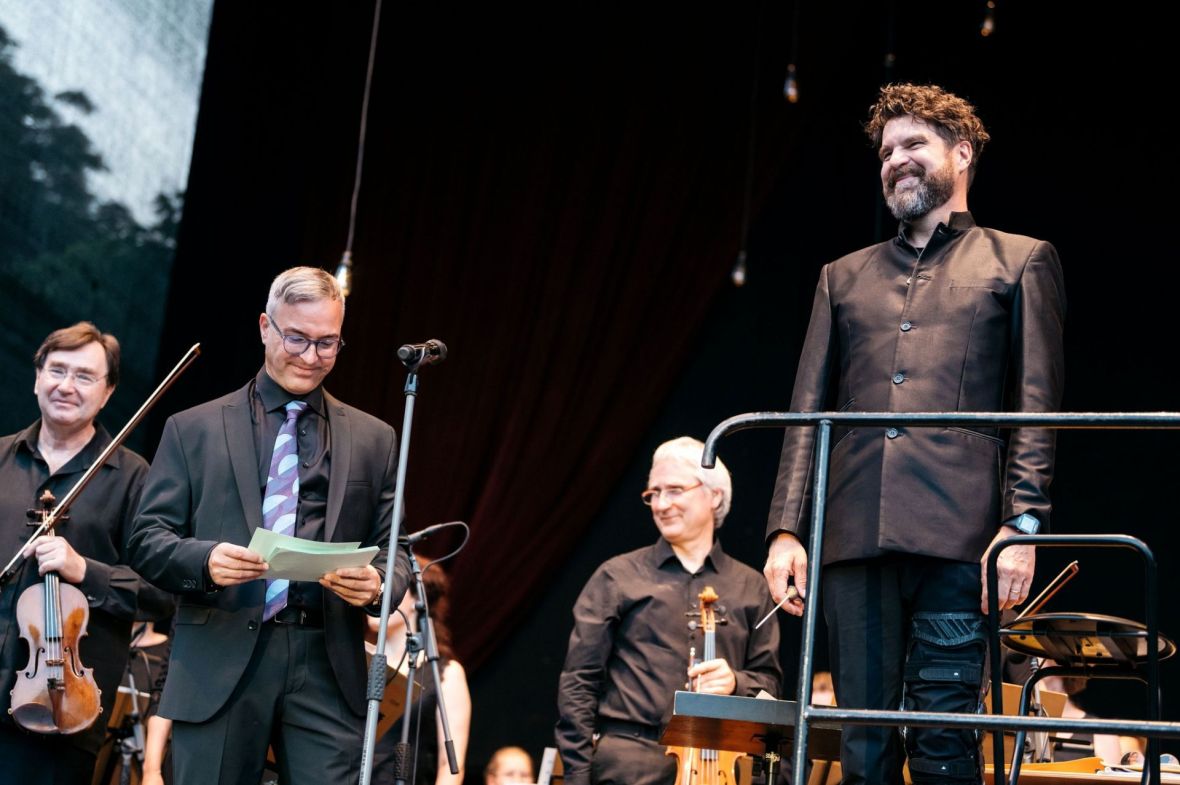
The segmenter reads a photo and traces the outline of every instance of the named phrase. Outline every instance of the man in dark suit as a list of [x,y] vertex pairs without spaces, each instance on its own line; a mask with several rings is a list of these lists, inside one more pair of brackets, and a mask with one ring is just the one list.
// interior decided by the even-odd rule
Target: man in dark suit
[[[141,580],[125,563],[125,543],[148,468],[141,456],[120,446],[107,459],[71,507],[68,519],[58,525],[55,537],[41,536],[24,550],[27,557],[0,592],[0,751],[5,781],[25,783],[89,783],[129,655],[132,626],[137,615],[157,617],[171,613],[172,597]],[[111,437],[96,419],[119,382],[120,350],[118,341],[86,321],[51,333],[34,355],[36,396],[42,417],[22,432],[0,438],[0,527],[5,561],[30,537],[26,513],[47,489],[60,501],[111,442]],[[40,715],[12,705],[10,691],[25,675],[30,656],[16,620],[17,603],[27,589],[39,597],[44,573],[55,570],[62,583],[81,591],[89,608],[88,634],[80,641],[79,660],[92,674],[100,692],[103,711],[89,727],[72,735],[50,735],[25,731]],[[32,672],[44,672],[44,656],[35,662]],[[45,620],[35,618],[28,621],[43,629]]]
[[[887,204],[901,225],[898,237],[842,257],[822,269],[790,407],[796,411],[1055,411],[1062,387],[1063,282],[1056,251],[1047,242],[977,227],[967,209],[967,192],[988,134],[968,103],[934,86],[893,85],[883,88],[866,128],[881,157],[881,180]],[[979,428],[843,428],[833,430],[822,586],[837,700],[843,707],[928,710],[965,712],[977,707],[986,640],[981,562],[990,545],[1019,533],[1035,533],[1049,521],[1054,434],[1044,429]],[[785,595],[790,579],[805,597],[807,555],[801,543],[809,524],[814,439],[812,429],[789,429],[785,439],[767,533],[769,556],[764,572],[777,602]],[[910,727],[903,742],[914,782],[980,782],[978,744],[971,732]],[[901,783],[902,743],[894,728],[844,728],[843,782]],[[1032,546],[1007,548],[1000,558],[999,607],[1012,607],[1026,599],[1035,564]],[[802,599],[786,606],[798,616]]]
[[[342,347],[343,296],[334,279],[322,270],[298,266],[279,275],[272,284],[266,311],[258,318],[266,362],[245,388],[169,418],[146,484],[131,543],[134,565],[160,585],[180,594],[170,670],[159,714],[173,720],[175,780],[182,785],[258,784],[270,745],[274,746],[282,783],[350,782],[359,772],[365,702],[364,613],[379,603],[383,575],[372,565],[329,572],[317,584],[267,580],[267,565],[245,546],[259,526],[305,539],[379,546],[382,553],[373,563],[384,566],[393,515],[397,441],[392,427],[331,397],[321,386]],[[408,562],[399,555],[395,585],[399,597],[409,583]]]

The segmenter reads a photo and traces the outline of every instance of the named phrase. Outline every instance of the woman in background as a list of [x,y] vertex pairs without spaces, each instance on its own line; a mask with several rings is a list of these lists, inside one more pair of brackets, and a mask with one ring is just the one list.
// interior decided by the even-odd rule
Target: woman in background
[[[411,760],[412,773],[406,780],[416,785],[462,785],[465,771],[464,761],[468,743],[471,712],[471,701],[464,668],[454,657],[447,620],[448,603],[447,596],[448,581],[445,573],[436,566],[424,571],[422,577],[440,654],[441,695],[445,705],[460,771],[455,775],[451,775],[447,761],[441,722],[437,715],[439,696],[423,652],[419,654],[415,679],[424,686],[413,708],[410,740],[413,745],[416,729],[420,729],[417,760]],[[390,613],[386,637],[386,654],[389,667],[396,667],[403,673],[407,672],[406,641],[408,632],[418,629],[415,588],[412,583],[397,608]],[[378,785],[391,785],[395,782],[394,749],[400,739],[402,720],[398,720],[378,742],[375,750],[372,782]],[[370,644],[375,644],[380,619],[370,616],[367,639]]]

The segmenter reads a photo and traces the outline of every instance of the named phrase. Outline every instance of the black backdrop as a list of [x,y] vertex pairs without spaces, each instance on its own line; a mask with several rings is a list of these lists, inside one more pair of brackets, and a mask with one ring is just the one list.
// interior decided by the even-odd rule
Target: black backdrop
[[[980,38],[983,3],[806,3],[799,23],[801,104],[788,106],[779,93],[791,46],[793,4],[738,3],[693,12],[682,6],[467,10],[384,7],[356,244],[356,290],[348,304],[345,351],[328,385],[338,396],[401,426],[403,375],[392,354],[397,345],[434,336],[449,342],[452,358],[422,376],[408,482],[409,528],[461,517],[472,525],[472,539],[453,565],[452,626],[475,700],[469,782],[496,746],[518,742],[536,752],[550,740],[556,683],[576,593],[598,562],[656,536],[638,502],[651,449],[682,432],[700,436],[731,413],[785,406],[819,265],[894,231],[879,211],[875,159],[858,128],[879,84],[887,78],[939,82],[975,101],[993,136],[970,200],[979,223],[1052,240],[1063,256],[1069,297],[1066,410],[1176,410],[1171,382],[1173,273],[1167,191],[1176,175],[1166,111],[1175,69],[1167,57],[1171,20],[1114,8],[1088,12],[1066,3],[998,4],[996,35]],[[149,426],[158,432],[165,414],[241,385],[261,362],[254,327],[270,277],[293,262],[334,266],[343,248],[372,4],[219,4],[215,9],[195,150],[163,340],[162,368],[198,339],[206,352]],[[1174,605],[1174,436],[1078,431],[1061,435],[1054,524],[1057,531],[1124,531],[1146,538],[1160,556],[1166,630],[1180,635],[1180,613]],[[757,566],[779,435],[755,432],[732,437],[720,449],[735,475],[735,510],[721,535],[728,550]],[[1086,554],[1079,583],[1055,607],[1138,616],[1143,598],[1133,560]],[[751,107],[756,121],[749,283],[734,290],[727,277],[738,249]],[[1133,715],[1139,694],[1095,689],[1094,706]],[[794,675],[799,625],[785,621],[785,670]],[[889,40],[897,57],[891,73],[883,67]]]

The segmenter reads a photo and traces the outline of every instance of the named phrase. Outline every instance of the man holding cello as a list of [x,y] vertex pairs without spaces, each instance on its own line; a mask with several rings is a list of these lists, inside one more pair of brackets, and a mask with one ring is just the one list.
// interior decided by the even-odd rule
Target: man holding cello
[[686,436],[664,443],[655,451],[647,489],[641,494],[661,535],[655,544],[608,560],[591,577],[574,607],[574,627],[559,685],[557,741],[563,760],[566,785],[670,785],[677,780],[677,757],[667,755],[658,740],[670,716],[674,693],[690,684],[699,692],[753,696],[762,690],[776,696],[782,676],[778,661],[779,633],[775,618],[753,629],[774,607],[765,583],[756,571],[724,554],[714,535],[730,508],[732,493],[730,474],[720,460],[714,469],[701,468],[702,443]]
[[[138,610],[148,615],[165,615],[171,611],[171,596],[157,590],[124,565],[124,547],[148,466],[138,454],[120,446],[107,460],[71,507],[55,536],[41,536],[24,547],[24,558],[0,588],[0,751],[4,781],[29,785],[91,782],[96,757],[129,655],[132,626]],[[42,418],[20,432],[0,438],[0,546],[5,558],[21,549],[33,530],[25,524],[46,491],[61,500],[112,440],[96,419],[118,385],[120,352],[118,341],[87,321],[50,333],[34,356],[36,395]],[[46,608],[61,607],[62,642],[47,645]],[[54,712],[44,710],[55,702],[70,701],[81,707],[67,725],[54,726]],[[54,646],[60,652],[61,670],[73,670],[58,698],[54,697]],[[62,604],[44,603],[45,586],[57,587]],[[85,630],[76,622],[88,610]]]

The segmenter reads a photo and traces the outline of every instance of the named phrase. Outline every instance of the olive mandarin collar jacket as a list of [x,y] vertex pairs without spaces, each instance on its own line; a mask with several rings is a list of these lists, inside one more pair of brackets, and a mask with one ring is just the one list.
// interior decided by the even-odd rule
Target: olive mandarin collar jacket
[[[822,268],[791,401],[791,411],[963,412],[976,411],[1054,412],[1060,405],[1064,373],[1062,339],[1065,299],[1061,267],[1055,249],[1047,242],[976,226],[969,213],[954,213],[948,225],[940,225],[924,250],[910,246],[903,230],[897,237],[842,257]],[[979,559],[1003,521],[1028,512],[1048,526],[1055,439],[1051,430],[1027,428],[1001,432],[991,428],[889,428],[833,428],[823,559],[824,564],[901,552],[968,561]],[[807,540],[812,498],[814,428],[787,429],[768,524],[768,538],[783,530]]]

